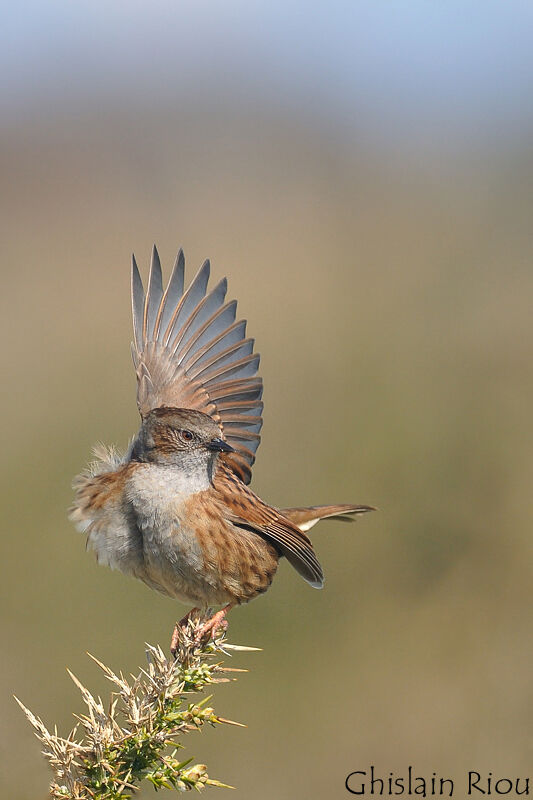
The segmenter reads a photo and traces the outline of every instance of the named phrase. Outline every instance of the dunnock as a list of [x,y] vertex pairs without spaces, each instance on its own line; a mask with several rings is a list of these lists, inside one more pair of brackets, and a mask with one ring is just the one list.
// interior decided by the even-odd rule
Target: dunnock
[[[269,588],[280,559],[283,555],[309,584],[321,589],[324,574],[306,532],[322,518],[351,517],[372,510],[371,506],[350,504],[278,509],[266,504],[248,488],[262,425],[262,381],[257,375],[259,356],[253,352],[253,340],[245,337],[246,321],[236,321],[236,301],[225,303],[226,278],[207,292],[210,264],[205,262],[188,288],[184,291],[184,256],[180,250],[168,286],[163,290],[160,260],[154,246],[146,297],[134,257],[132,265],[132,295],[134,334],[132,349],[137,378],[137,402],[141,417],[141,429],[123,456],[113,449],[100,448],[96,453],[98,461],[75,479],[76,494],[70,517],[86,534],[99,562],[141,579],[153,589],[202,609],[215,605],[224,606],[202,626],[199,636],[215,635],[218,629],[226,626],[225,615],[232,606],[249,601]],[[175,653],[186,615],[174,630],[171,647]]]

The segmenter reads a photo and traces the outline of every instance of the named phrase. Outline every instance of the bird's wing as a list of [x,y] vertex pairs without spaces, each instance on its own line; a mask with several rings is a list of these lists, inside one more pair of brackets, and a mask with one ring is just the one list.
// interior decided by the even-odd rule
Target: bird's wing
[[221,512],[232,524],[255,532],[272,542],[306,581],[316,588],[322,588],[324,580],[323,571],[314,551],[310,540],[305,533],[277,510],[265,503],[237,478],[225,465],[221,462],[214,478],[214,485],[221,501]]
[[302,531],[307,531],[322,519],[338,519],[342,521],[354,521],[356,516],[370,511],[377,510],[373,507],[364,505],[340,504],[335,505],[330,505],[307,507],[300,507],[280,509],[280,513],[288,519]]
[[225,278],[209,291],[207,287],[210,270],[209,261],[205,261],[188,288],[184,290],[184,256],[180,249],[167,288],[163,290],[161,266],[157,251],[154,245],[146,295],[134,256],[132,260],[132,301],[134,338],[132,352],[137,378],[137,403],[142,418],[153,408],[170,407],[194,409],[210,415],[220,426],[224,438],[236,451],[224,455],[224,459],[245,483],[249,482],[262,427],[262,380],[257,375],[260,354],[253,354],[254,340],[245,336],[246,320],[236,321],[236,301],[224,302],[228,284]]

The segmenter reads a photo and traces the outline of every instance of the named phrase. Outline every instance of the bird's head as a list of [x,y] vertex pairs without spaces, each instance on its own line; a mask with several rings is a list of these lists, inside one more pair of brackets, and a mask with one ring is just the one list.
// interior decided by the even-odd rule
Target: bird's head
[[166,465],[186,466],[203,465],[212,465],[219,452],[233,452],[233,448],[223,439],[220,426],[209,416],[197,410],[162,407],[151,410],[143,419],[141,429],[134,444],[132,456],[136,460]]

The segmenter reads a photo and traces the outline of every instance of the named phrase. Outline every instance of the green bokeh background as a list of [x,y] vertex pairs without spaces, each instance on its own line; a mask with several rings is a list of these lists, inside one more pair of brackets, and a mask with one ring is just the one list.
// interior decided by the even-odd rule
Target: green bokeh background
[[218,713],[246,723],[249,729],[210,730],[189,738],[187,753],[208,764],[212,776],[236,786],[235,798],[344,798],[346,774],[373,764],[384,775],[414,766],[419,774],[455,776],[459,789],[469,768],[511,777],[529,773],[533,743],[531,715],[532,404],[531,221],[533,127],[489,144],[471,139],[425,142],[427,146],[349,131],[329,116],[320,117],[261,95],[243,102],[236,89],[221,102],[213,95],[180,97],[179,108],[142,94],[119,103],[77,95],[1,127],[0,158],[4,187],[0,225],[2,245],[2,608],[0,776],[4,796],[17,800],[45,796],[49,776],[32,733],[10,695],[16,694],[35,712],[65,733],[82,704],[65,671],[66,666],[98,693],[109,690],[85,650],[127,673],[143,663],[143,642],[167,644],[173,621],[186,609],[122,575],[99,568],[66,518],[72,476],[84,466],[96,441],[125,445],[138,426],[130,355],[129,256],[134,249],[145,276],[152,242],[156,241],[167,275],[180,244],[185,250],[189,278],[207,255],[217,279],[224,275],[263,357],[265,420],[252,488],[277,506],[355,501],[380,508],[354,525],[322,524],[312,534],[327,577],[323,592],[313,591],[284,563],[268,595],[230,614],[230,640],[264,648],[262,653],[234,657],[234,665],[252,669],[237,682],[216,688]]

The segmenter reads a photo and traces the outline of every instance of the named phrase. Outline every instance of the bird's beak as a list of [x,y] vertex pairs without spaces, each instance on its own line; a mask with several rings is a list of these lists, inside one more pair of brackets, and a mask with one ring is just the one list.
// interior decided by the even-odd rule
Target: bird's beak
[[214,438],[207,444],[207,448],[212,451],[219,452],[235,452],[234,448],[221,438]]

